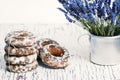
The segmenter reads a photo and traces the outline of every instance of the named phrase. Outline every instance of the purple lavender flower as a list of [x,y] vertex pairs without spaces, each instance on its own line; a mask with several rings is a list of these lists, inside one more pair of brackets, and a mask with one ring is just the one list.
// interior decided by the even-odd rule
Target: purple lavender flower
[[[102,27],[104,26],[105,27],[109,27],[111,23],[112,27],[120,27],[120,0],[59,0],[59,1],[63,6],[66,10],[66,11],[65,13],[64,11],[66,18],[67,19],[71,22],[72,22],[72,18],[71,20],[70,17],[67,16],[68,13],[76,19],[80,21],[81,22],[83,22],[82,20],[86,21],[85,23],[84,21],[85,25],[88,24],[87,26],[93,27],[94,27],[99,24],[100,28],[102,25]],[[94,25],[92,26],[90,24],[90,23]],[[106,28],[104,28],[105,30],[106,31],[107,31]]]
[[[114,1],[112,7],[111,6],[112,2],[111,4],[111,0],[99,0],[91,1],[91,2],[87,0],[59,0],[59,2],[61,2],[66,10],[73,16],[76,16],[74,17],[79,19],[80,18],[90,19],[89,17],[90,13],[92,15],[97,15],[99,19],[100,17],[101,19],[101,17],[105,19],[105,20],[107,19],[112,20],[110,21],[114,23],[114,19],[115,20],[117,15],[120,14],[120,1],[118,0]],[[94,19],[92,18],[91,18],[92,20]],[[98,12],[95,12],[96,11]],[[77,17],[78,16],[80,17]]]

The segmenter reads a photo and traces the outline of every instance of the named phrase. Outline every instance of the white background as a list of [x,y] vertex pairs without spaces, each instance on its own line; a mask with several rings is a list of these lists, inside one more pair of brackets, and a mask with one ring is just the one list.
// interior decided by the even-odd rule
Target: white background
[[61,12],[56,8],[61,7],[63,6],[57,1],[59,0],[0,0],[0,23],[64,23],[68,22],[65,18],[63,13]]

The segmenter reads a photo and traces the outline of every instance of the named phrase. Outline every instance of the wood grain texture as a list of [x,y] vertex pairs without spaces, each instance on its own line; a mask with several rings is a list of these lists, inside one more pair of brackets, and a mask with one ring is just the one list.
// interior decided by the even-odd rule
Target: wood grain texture
[[[78,40],[80,35],[84,34],[85,32],[83,29],[73,24],[1,24],[0,27],[0,80],[120,80],[120,65],[112,66],[101,66],[94,64],[89,61],[89,45],[88,36],[81,37],[79,42]],[[4,39],[8,32],[15,31],[16,30],[25,30],[33,32],[37,37],[38,39],[41,38],[50,38],[55,40],[61,44],[61,46],[66,47],[69,51],[70,55],[72,55],[71,60],[71,64],[67,67],[64,69],[53,69],[49,68],[46,66],[39,60],[39,67],[35,70],[25,73],[18,73],[8,72],[6,69],[6,67],[4,59],[4,54],[5,54],[4,50],[5,44]]]

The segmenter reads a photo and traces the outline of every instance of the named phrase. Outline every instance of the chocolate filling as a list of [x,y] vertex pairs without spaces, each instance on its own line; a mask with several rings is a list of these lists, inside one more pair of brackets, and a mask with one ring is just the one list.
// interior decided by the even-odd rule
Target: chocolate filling
[[14,64],[8,63],[6,62],[7,67],[8,66],[10,65],[17,66],[21,66],[19,65],[23,66],[26,66],[26,64]]
[[26,33],[21,33],[17,36],[23,37],[30,36]]
[[43,47],[47,45],[53,43],[50,41],[45,41],[41,43],[43,44],[42,45]]
[[64,55],[64,51],[61,47],[57,47],[53,45],[49,46],[48,52],[49,51],[53,56],[62,57]]

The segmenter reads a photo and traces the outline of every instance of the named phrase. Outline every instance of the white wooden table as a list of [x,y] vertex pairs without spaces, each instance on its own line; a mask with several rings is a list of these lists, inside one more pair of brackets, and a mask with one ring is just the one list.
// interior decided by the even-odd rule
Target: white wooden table
[[[94,64],[89,61],[89,44],[88,37],[86,36],[81,38],[79,43],[78,40],[79,36],[86,32],[81,28],[73,24],[0,24],[0,80],[120,80],[120,65],[114,66],[101,66]],[[24,73],[18,73],[8,72],[6,69],[4,58],[4,54],[5,54],[4,50],[5,44],[4,39],[7,33],[11,32],[9,31],[14,31],[17,30],[27,30],[32,32],[39,38],[50,38],[55,40],[68,49],[70,54],[74,56],[71,59],[71,64],[67,67],[64,69],[53,69],[47,68],[44,64],[39,61],[39,66],[37,69],[30,72]]]

